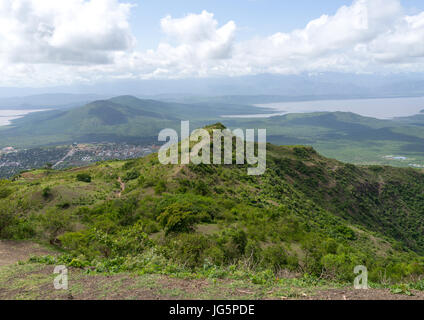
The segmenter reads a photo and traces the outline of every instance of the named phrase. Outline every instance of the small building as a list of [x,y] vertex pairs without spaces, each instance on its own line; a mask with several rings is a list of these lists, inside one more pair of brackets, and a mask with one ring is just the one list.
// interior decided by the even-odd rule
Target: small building
[[17,150],[16,150],[12,147],[6,147],[2,149],[3,154],[4,153],[8,153],[17,152]]

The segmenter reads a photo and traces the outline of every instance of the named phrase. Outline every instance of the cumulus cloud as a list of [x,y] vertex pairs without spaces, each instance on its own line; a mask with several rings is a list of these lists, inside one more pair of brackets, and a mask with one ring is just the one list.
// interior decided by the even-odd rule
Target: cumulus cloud
[[117,51],[125,51],[132,47],[135,41],[130,31],[128,20],[131,5],[119,3],[115,0],[67,0],[63,1],[51,0],[1,0],[0,5],[0,57],[5,61],[16,64],[22,63],[33,64],[39,63],[58,64],[104,64],[113,62],[113,53]]
[[[166,17],[161,21],[162,30],[168,35],[169,43],[161,43],[157,48],[139,56],[139,65],[150,66],[153,70],[142,73],[154,77],[162,76],[166,77],[173,76],[242,75],[262,73],[271,73],[290,74],[304,72],[333,71],[352,72],[376,72],[388,69],[395,70],[404,69],[424,56],[424,13],[413,16],[406,16],[399,0],[356,0],[349,6],[341,6],[334,15],[324,15],[310,22],[303,28],[287,33],[277,32],[267,37],[238,42],[235,39],[236,24],[231,21],[219,28],[211,13],[205,11],[197,15],[193,14],[177,19]],[[424,72],[424,65],[413,65]],[[398,62],[402,64],[393,67],[393,62]]]
[[323,15],[311,21],[303,28],[284,33],[278,31],[266,37],[237,41],[237,27],[234,21],[218,22],[211,12],[192,13],[182,17],[167,16],[160,20],[161,29],[166,37],[157,47],[146,51],[135,51],[134,46],[135,41],[128,21],[131,5],[114,0],[1,0],[0,5],[0,65],[2,72],[0,83],[14,81],[22,83],[88,82],[102,79],[125,78],[169,78],[224,75],[243,75],[263,73],[291,74],[305,72],[341,71],[346,72],[373,72],[424,71],[424,12],[408,16],[398,0],[355,0],[351,5],[340,7],[334,15]]
[[191,56],[200,59],[225,59],[231,57],[231,51],[236,28],[235,22],[231,21],[218,29],[218,22],[214,19],[214,15],[204,10],[200,15],[190,14],[183,18],[177,19],[173,19],[170,15],[161,20],[161,25],[162,29],[166,34],[175,39],[181,44],[177,47],[173,49],[177,51],[185,51]]
[[343,71],[358,71],[371,65],[375,56],[373,48],[376,41],[387,34],[393,28],[400,24],[402,20],[402,8],[397,0],[357,0],[350,6],[343,6],[332,16],[324,15],[319,18],[309,22],[304,29],[295,30],[290,33],[276,33],[264,39],[257,39],[239,44],[237,54],[238,61],[248,62],[238,66],[247,68],[252,72],[262,72],[295,73],[305,71],[332,71],[336,70]]
[[206,76],[217,73],[221,74],[225,73],[225,65],[230,64],[233,57],[233,51],[235,43],[236,24],[232,21],[228,22],[220,27],[218,21],[214,19],[214,14],[204,11],[199,14],[189,14],[182,18],[175,18],[168,16],[161,19],[161,27],[163,32],[167,37],[166,41],[160,43],[156,49],[145,52],[133,52],[128,55],[119,55],[116,60],[117,64],[121,70],[125,70],[134,78],[178,78],[192,76]]

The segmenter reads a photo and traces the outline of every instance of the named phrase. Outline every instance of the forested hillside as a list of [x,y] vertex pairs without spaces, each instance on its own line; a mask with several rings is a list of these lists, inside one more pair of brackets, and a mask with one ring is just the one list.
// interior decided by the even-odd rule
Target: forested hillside
[[309,147],[295,146],[280,147],[267,144],[267,170],[263,176],[248,176],[246,165],[161,165],[156,153],[141,159],[126,161],[109,161],[83,168],[58,171],[44,169],[27,172],[15,177],[13,181],[2,180],[0,190],[0,237],[6,239],[33,239],[51,243],[65,252],[57,258],[47,257],[39,261],[50,263],[59,260],[75,267],[89,267],[100,272],[134,271],[153,273],[196,272],[208,270],[245,273],[253,272],[272,273],[287,270],[338,280],[353,280],[353,267],[366,264],[372,281],[398,281],[424,274],[423,210],[424,174],[417,170],[375,166],[360,167],[324,158]]

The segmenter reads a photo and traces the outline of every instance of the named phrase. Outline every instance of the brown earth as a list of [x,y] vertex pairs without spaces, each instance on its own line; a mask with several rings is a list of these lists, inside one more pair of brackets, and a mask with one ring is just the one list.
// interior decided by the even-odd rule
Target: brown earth
[[122,181],[121,177],[118,177],[118,182],[120,185],[120,191],[118,193],[118,197],[120,198],[122,194],[125,190],[126,186],[124,182]]
[[28,260],[31,256],[40,255],[46,255],[52,252],[38,244],[31,242],[21,242],[5,240],[0,240],[0,266],[10,265],[15,263],[19,261],[23,261]]
[[306,297],[301,300],[424,300],[424,293],[420,291],[415,291],[411,292],[413,296],[402,294],[395,294],[391,293],[389,289],[378,289],[359,290],[349,289],[345,290],[335,289],[330,290],[318,291],[315,295],[310,297]]

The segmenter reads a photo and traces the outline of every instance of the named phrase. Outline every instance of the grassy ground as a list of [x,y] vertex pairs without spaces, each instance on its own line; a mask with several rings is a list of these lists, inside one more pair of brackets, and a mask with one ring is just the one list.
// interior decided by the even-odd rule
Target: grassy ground
[[29,263],[28,264],[4,266],[0,268],[0,299],[13,300],[66,300],[70,299],[81,300],[158,300],[166,299],[175,300],[258,300],[264,299],[281,300],[393,300],[424,300],[424,294],[419,291],[414,291],[407,294],[395,294],[393,290],[385,289],[354,290],[352,286],[339,284],[326,284],[312,285],[298,279],[281,279],[272,284],[260,285],[244,280],[222,279],[207,279],[183,278],[151,274],[142,275],[125,273],[115,274],[87,274],[84,270],[71,268],[68,275],[69,290],[54,290],[53,280],[57,275],[53,273],[54,266]]
[[288,274],[270,283],[264,284],[255,284],[248,280],[224,279],[213,279],[191,276],[171,276],[152,274],[121,273],[117,274],[94,274],[82,269],[69,268],[68,277],[68,290],[55,290],[53,283],[56,276],[54,272],[54,266],[20,261],[20,259],[26,259],[33,254],[52,253],[51,249],[29,242],[10,242],[0,241],[0,247],[2,254],[0,258],[0,300],[7,300],[105,300],[109,299],[128,300],[156,300],[160,299],[183,300],[208,299],[217,300],[252,300],[269,299],[286,300],[291,299],[314,300],[337,300],[380,299],[396,300],[403,299],[424,299],[424,293],[417,291],[395,295],[393,291],[387,288],[363,290],[354,290],[351,284],[341,284],[322,281],[309,283],[306,279],[292,278]]

